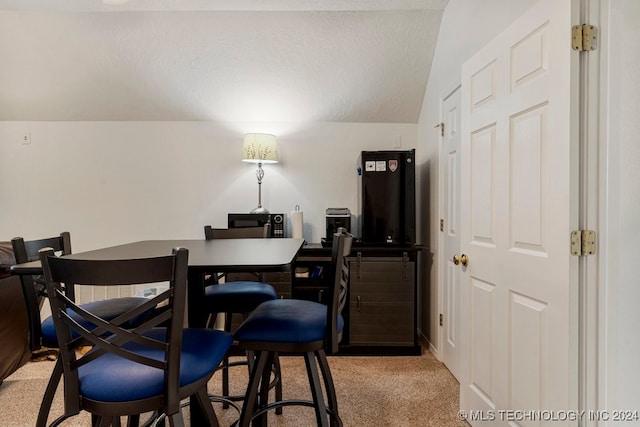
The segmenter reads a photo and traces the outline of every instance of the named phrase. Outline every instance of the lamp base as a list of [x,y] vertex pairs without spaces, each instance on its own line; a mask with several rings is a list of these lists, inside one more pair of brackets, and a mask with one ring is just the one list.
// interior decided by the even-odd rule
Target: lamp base
[[270,213],[269,210],[261,206],[259,206],[257,207],[251,211],[250,212],[250,213],[259,214],[268,214]]

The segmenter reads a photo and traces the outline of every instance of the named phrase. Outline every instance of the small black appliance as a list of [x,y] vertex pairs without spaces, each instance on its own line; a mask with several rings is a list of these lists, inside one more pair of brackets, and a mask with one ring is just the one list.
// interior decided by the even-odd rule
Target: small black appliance
[[326,208],[326,241],[331,243],[333,234],[337,232],[339,227],[345,228],[349,233],[351,230],[351,211],[347,208]]
[[285,237],[285,214],[277,213],[228,213],[228,228],[259,227],[264,225],[269,222],[271,223],[270,232],[271,233],[270,237],[277,238],[281,238]]
[[358,197],[359,209],[359,232],[363,244],[388,245],[415,245],[416,237],[415,208],[415,149],[410,150],[364,151],[360,154],[358,174],[359,173]]

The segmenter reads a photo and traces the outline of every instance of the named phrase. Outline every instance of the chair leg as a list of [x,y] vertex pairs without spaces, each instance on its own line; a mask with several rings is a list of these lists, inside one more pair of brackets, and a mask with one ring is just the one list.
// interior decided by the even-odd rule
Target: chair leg
[[[275,401],[282,401],[283,397],[282,386],[283,388],[282,379],[282,373],[278,355],[276,352],[274,359],[273,365],[273,369],[275,377],[276,384],[275,385]],[[283,407],[277,407],[275,411],[276,415],[281,415],[283,412]]]
[[[229,397],[230,394],[229,389],[229,357],[225,355],[219,368],[222,372],[222,382],[221,386],[222,390],[222,397]],[[224,313],[224,325],[223,330],[230,333],[232,320],[232,313]],[[215,329],[217,319],[219,313],[210,313],[209,318],[207,324],[207,328],[211,329]],[[227,409],[231,406],[226,401],[222,401],[222,408]]]
[[112,417],[100,416],[97,418],[97,422],[96,426],[99,427],[111,427],[112,423]]
[[258,391],[262,374],[262,373],[267,365],[267,361],[269,358],[267,352],[255,352],[255,358],[251,364],[252,365],[248,383],[245,395],[244,403],[238,425],[240,427],[249,427],[250,425],[252,416],[256,409],[258,401]]
[[337,397],[331,373],[326,356],[325,350],[320,350],[316,352],[316,357],[323,379],[327,396],[327,405],[334,415],[331,419],[331,427],[342,425],[339,417]]
[[128,417],[127,423],[127,427],[139,427],[140,419],[140,415],[138,414],[136,415],[132,415]]
[[[271,381],[272,369],[274,362],[275,353],[270,352],[266,352],[267,354],[265,363],[265,367],[263,368],[262,375],[258,407],[261,409],[269,403],[269,392],[271,387]],[[265,413],[256,420],[256,425],[261,425],[266,427],[268,414]]]
[[48,418],[54,397],[63,372],[62,362],[60,358],[58,358],[55,363],[52,373],[46,388],[40,407],[36,423],[36,427],[46,427]]
[[[270,383],[269,388],[275,385],[275,401],[283,401],[282,382],[282,372],[277,352],[274,354],[272,370],[274,375],[274,381]],[[253,351],[247,349],[246,353],[248,370],[250,377],[252,374],[252,370],[255,360],[255,355]],[[283,412],[283,408],[284,407],[280,406],[275,408],[275,413],[280,416]]]
[[[224,356],[222,363],[222,397],[229,397],[229,360],[228,356]],[[225,409],[229,408],[229,404],[223,401],[223,408]]]
[[256,356],[255,352],[251,350],[247,350],[246,352],[248,371],[249,369],[249,375],[251,375],[256,357]]
[[172,427],[185,427],[184,420],[180,411],[176,413],[170,416],[168,416],[170,425]]
[[318,426],[324,427],[328,427],[327,416],[327,408],[324,401],[324,397],[316,364],[315,355],[316,354],[308,352],[304,354],[305,362],[310,383],[311,392],[315,406],[314,405]]
[[219,427],[218,419],[212,406],[208,394],[206,386],[197,391],[196,396],[197,401],[210,427]]
[[[222,396],[227,397],[230,395],[229,388],[229,357],[225,356],[223,360],[222,377]],[[224,330],[230,333],[231,327],[232,317],[232,313],[225,313],[225,319]],[[223,408],[228,409],[230,405],[226,402],[223,402]]]

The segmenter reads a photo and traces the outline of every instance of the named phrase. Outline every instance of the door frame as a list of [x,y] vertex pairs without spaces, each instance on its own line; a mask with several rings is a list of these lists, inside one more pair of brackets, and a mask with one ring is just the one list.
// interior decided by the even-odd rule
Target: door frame
[[[442,351],[444,343],[444,335],[443,328],[439,322],[439,315],[444,312],[444,286],[446,262],[443,256],[439,256],[437,262],[437,301],[438,313],[434,316],[430,317],[436,321],[438,331],[437,338],[437,348],[434,353],[438,360],[443,361],[443,356]],[[439,224],[440,219],[444,218],[444,190],[443,145],[444,137],[440,131],[438,131],[438,207],[437,231],[438,235],[437,244],[437,249],[439,254],[444,254],[444,234],[440,231]],[[439,98],[439,115],[440,119],[439,124],[443,123],[445,119],[444,104],[445,100],[455,93],[457,90],[461,90],[461,82],[456,82],[450,89],[443,92]]]
[[[600,93],[599,78],[599,53],[586,52],[579,55],[579,80],[577,84],[579,100],[575,111],[570,112],[572,116],[578,118],[578,130],[577,141],[579,176],[575,206],[578,210],[578,221],[574,226],[581,230],[598,230],[598,214],[603,212],[599,208],[598,199],[601,189],[602,178],[598,174],[599,158],[602,154],[598,139],[601,116],[599,98],[604,92]],[[578,410],[598,410],[598,397],[602,398],[603,386],[598,384],[598,369],[603,363],[597,360],[602,350],[598,348],[598,331],[603,325],[602,317],[598,318],[598,288],[599,278],[598,273],[599,259],[597,250],[596,255],[582,256],[578,259],[577,284],[574,295],[578,301],[570,301],[570,310],[576,313],[574,330],[578,335],[573,356],[578,363],[575,368],[575,382],[570,384],[571,406]],[[609,0],[570,0],[573,12],[579,11],[579,21],[572,24],[585,23],[599,27],[599,5]],[[443,293],[443,268],[438,273],[438,290]],[[443,254],[444,238],[439,235],[438,250]],[[440,169],[440,191],[442,191],[443,173],[444,169]],[[441,255],[438,265],[442,267],[445,261]],[[593,425],[587,421],[581,420],[579,425]],[[440,160],[442,156],[441,144],[438,151]],[[443,342],[443,337],[438,338],[439,347]],[[445,299],[439,294],[439,302]],[[441,205],[443,196],[438,198]]]
[[[607,256],[599,256],[605,248],[603,241],[605,227],[601,220],[606,218],[605,206],[601,203],[602,193],[606,188],[606,170],[603,161],[606,160],[605,142],[606,112],[606,105],[600,105],[607,100],[606,87],[601,86],[603,58],[607,56],[606,46],[603,42],[603,26],[606,18],[601,15],[601,5],[611,0],[578,0],[580,22],[596,26],[600,35],[596,51],[582,52],[579,59],[580,90],[579,121],[579,193],[579,212],[578,225],[580,230],[596,230],[596,254],[579,257],[578,278],[579,293],[578,310],[578,410],[591,411],[606,409],[605,388],[601,373],[605,372],[603,360],[606,354],[604,331],[606,311],[603,305],[606,301],[605,294],[600,285],[606,283],[603,273]],[[597,421],[586,418],[579,424],[586,426],[600,425]]]
[[[608,293],[615,290],[602,289],[607,283],[605,275],[607,264],[605,251],[608,245],[605,234],[607,211],[603,203],[607,187],[606,176],[607,125],[606,116],[607,88],[600,84],[605,80],[608,54],[604,41],[607,30],[607,7],[612,0],[578,0],[581,20],[598,28],[600,40],[596,51],[581,55],[581,66],[580,149],[580,175],[581,179],[579,224],[581,229],[597,230],[597,249],[595,254],[581,259],[579,269],[580,300],[579,304],[579,343],[578,404],[580,409],[589,410],[606,409],[606,392],[608,353],[605,346],[607,342],[608,322],[615,318],[606,305]],[[444,253],[444,236],[439,230],[439,219],[443,217],[443,199],[442,136],[438,135],[438,218],[435,222],[438,231],[437,248],[439,255]],[[438,313],[429,317],[438,323],[438,315],[443,312],[444,296],[444,265],[446,260],[439,256],[437,262],[437,301]],[[443,104],[445,99],[461,87],[460,82],[445,90],[439,98],[440,122],[444,120]],[[444,336],[442,328],[437,326],[438,333],[435,347],[431,344],[431,351],[441,361]],[[586,421],[585,425],[596,426],[594,422]]]

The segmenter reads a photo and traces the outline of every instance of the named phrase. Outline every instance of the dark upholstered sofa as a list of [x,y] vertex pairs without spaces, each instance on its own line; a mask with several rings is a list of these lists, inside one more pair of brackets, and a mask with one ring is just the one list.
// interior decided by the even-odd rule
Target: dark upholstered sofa
[[10,266],[15,263],[11,242],[0,242],[0,383],[8,376],[30,360],[31,355],[28,337],[28,320],[26,306],[19,277],[10,275]]

